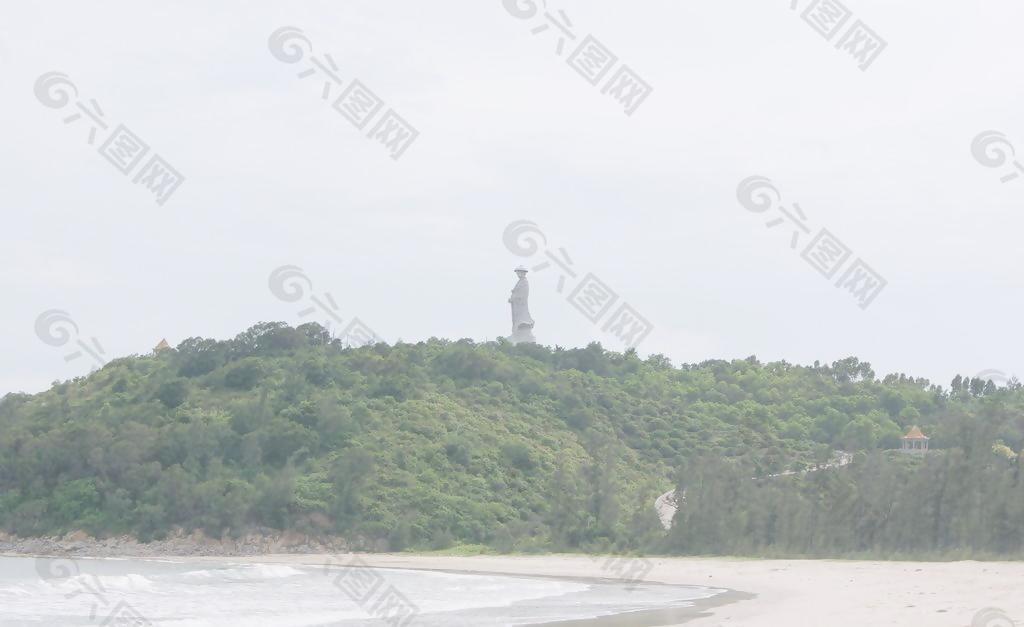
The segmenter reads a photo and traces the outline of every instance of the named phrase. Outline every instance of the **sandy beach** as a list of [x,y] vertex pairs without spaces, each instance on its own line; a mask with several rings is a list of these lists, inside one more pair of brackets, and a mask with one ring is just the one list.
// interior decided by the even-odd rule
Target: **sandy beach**
[[[654,582],[711,586],[749,594],[729,595],[727,604],[705,604],[690,618],[664,624],[710,627],[714,626],[775,627],[794,625],[826,625],[830,627],[903,626],[968,627],[976,613],[983,608],[997,608],[1013,621],[1024,622],[1024,562],[888,562],[824,560],[760,560],[721,558],[649,558],[654,565],[644,580]],[[582,578],[602,577],[601,561],[581,556],[478,556],[468,557],[390,554],[360,554],[369,565],[383,567]],[[323,555],[284,554],[229,558],[233,561],[296,564],[322,564],[330,561]],[[1009,627],[1010,622],[990,622],[978,627]],[[189,557],[194,560],[216,559]]]

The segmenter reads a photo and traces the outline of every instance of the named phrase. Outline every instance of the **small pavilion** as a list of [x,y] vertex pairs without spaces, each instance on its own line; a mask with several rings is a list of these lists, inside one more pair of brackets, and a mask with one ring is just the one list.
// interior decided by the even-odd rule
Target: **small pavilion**
[[923,434],[919,427],[915,425],[901,439],[901,452],[911,454],[915,454],[924,455],[928,450],[929,437]]
[[154,354],[167,350],[172,350],[166,339],[162,339],[160,342],[153,350]]

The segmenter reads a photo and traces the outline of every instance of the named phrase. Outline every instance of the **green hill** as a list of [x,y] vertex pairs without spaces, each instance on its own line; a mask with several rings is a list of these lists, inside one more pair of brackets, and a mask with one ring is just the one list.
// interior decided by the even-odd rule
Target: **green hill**
[[[746,359],[673,367],[664,357],[613,353],[596,344],[580,349],[439,340],[410,344],[344,348],[317,324],[261,323],[227,341],[192,338],[157,354],[116,359],[90,376],[63,382],[38,395],[9,394],[0,401],[0,528],[25,537],[83,529],[96,536],[130,533],[145,539],[161,537],[175,527],[200,530],[217,537],[262,527],[339,535],[365,546],[444,548],[456,543],[489,545],[500,550],[666,550],[686,552],[871,550],[885,544],[854,529],[847,541],[825,534],[806,546],[792,545],[802,526],[818,529],[809,511],[837,511],[830,500],[880,482],[864,473],[884,467],[887,480],[903,486],[921,473],[952,472],[955,462],[1014,483],[990,488],[1017,491],[1018,452],[1024,439],[1024,391],[958,377],[951,391],[900,374],[877,380],[869,365],[854,358],[808,367]],[[852,467],[785,480],[752,481],[748,478],[805,466],[828,457],[833,448],[865,452]],[[667,538],[651,506],[657,495],[679,484],[687,490],[687,503]],[[936,452],[923,461],[878,452],[899,446],[900,435],[913,423],[925,429]],[[782,532],[760,518],[785,503],[802,518]],[[920,547],[894,533],[895,545],[911,550],[944,550],[943,539]],[[1024,513],[1017,504],[998,523],[1024,530]],[[1006,445],[1002,456],[988,450],[997,439]],[[966,503],[935,514],[945,521]],[[990,538],[979,550],[1004,550]]]

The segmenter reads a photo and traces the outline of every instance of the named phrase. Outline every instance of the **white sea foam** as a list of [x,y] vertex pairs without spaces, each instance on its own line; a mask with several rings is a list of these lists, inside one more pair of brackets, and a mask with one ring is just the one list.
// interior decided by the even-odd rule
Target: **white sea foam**
[[374,608],[387,593],[415,605],[417,626],[440,627],[457,624],[492,627],[578,619],[640,610],[690,605],[688,600],[706,597],[718,591],[713,589],[647,584],[628,590],[624,584],[481,574],[445,573],[398,569],[373,569],[372,577],[380,579],[368,596],[357,598],[339,572],[327,573],[320,567],[298,567],[282,564],[250,564],[189,561],[182,563],[158,563],[151,560],[133,560],[114,562],[79,562],[75,577],[42,579],[29,558],[0,558],[0,622],[33,623],[74,626],[100,624],[114,608],[123,603],[154,624],[188,627],[211,624],[226,627],[278,626],[297,627],[331,624],[355,626],[374,620]]
[[219,579],[242,580],[262,580],[286,578],[306,574],[301,570],[287,565],[265,564],[253,564],[227,568],[206,569],[185,572],[181,575],[188,579]]
[[21,597],[32,596],[36,592],[27,585],[14,585],[12,586],[4,586],[0,587],[0,595],[9,595],[15,597]]
[[125,575],[108,575],[100,576],[85,574],[76,575],[67,579],[57,580],[53,582],[62,591],[69,592],[90,591],[96,589],[107,592],[125,592],[148,591],[154,590],[154,582],[145,575],[130,573]]
[[111,594],[141,592],[151,592],[156,590],[156,583],[145,575],[130,573],[123,575],[108,575],[100,576],[89,574],[81,574],[66,578],[36,579],[8,585],[0,585],[0,598],[34,596],[44,596],[58,594],[69,598],[74,596]]

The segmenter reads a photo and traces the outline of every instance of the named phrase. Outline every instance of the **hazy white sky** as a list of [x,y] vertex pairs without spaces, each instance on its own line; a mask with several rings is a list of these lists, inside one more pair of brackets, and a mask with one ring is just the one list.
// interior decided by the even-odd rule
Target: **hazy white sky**
[[[310,297],[331,294],[345,323],[356,315],[388,341],[442,337],[486,340],[510,333],[508,300],[516,265],[542,262],[513,255],[501,241],[506,224],[526,218],[540,226],[550,250],[566,249],[578,274],[558,292],[555,268],[531,273],[531,306],[539,342],[575,347],[596,339],[617,351],[623,345],[566,302],[578,279],[593,272],[654,326],[638,350],[665,353],[676,362],[749,356],[802,363],[858,355],[882,374],[899,370],[947,385],[954,374],[993,369],[1024,374],[1024,345],[1015,318],[1020,310],[1024,177],[1001,183],[1013,167],[984,168],[971,155],[972,138],[993,129],[1024,150],[1024,85],[1019,80],[1024,4],[1011,0],[977,4],[843,0],[852,15],[830,42],[800,17],[813,0],[752,0],[723,2],[548,0],[547,12],[568,15],[575,37],[557,54],[558,33],[542,14],[517,20],[498,1],[132,2],[6,2],[0,5],[0,84],[3,128],[0,248],[0,392],[43,390],[51,381],[85,373],[94,365],[87,355],[65,362],[78,343],[50,346],[36,337],[36,318],[47,309],[67,310],[88,347],[96,337],[109,358],[148,351],[164,336],[173,344],[193,335],[227,338],[260,320],[325,321],[326,315],[300,316]],[[810,266],[800,253],[823,226],[889,283],[867,310]],[[139,168],[156,152],[186,178],[163,206],[97,151],[120,123],[150,146]],[[777,212],[751,213],[737,202],[737,183],[754,174],[772,179],[788,207],[798,202],[809,226],[793,250],[786,225],[765,227]],[[320,76],[297,78],[313,57],[290,66],[270,55],[267,39],[283,25],[302,29],[317,57],[330,53],[342,83],[324,101]],[[384,108],[360,131],[330,105],[355,78],[380,97]],[[595,87],[574,71],[566,59],[590,33],[619,59]],[[398,161],[366,134],[390,107],[420,134]],[[654,89],[631,117],[601,88],[624,63]],[[858,19],[888,42],[867,71],[835,44]],[[270,273],[284,264],[302,267],[313,289],[298,303],[278,300],[267,287]],[[79,92],[65,108],[47,108],[33,93],[37,77],[53,70],[65,73]],[[87,118],[62,122],[95,99],[108,126],[90,144]]]

